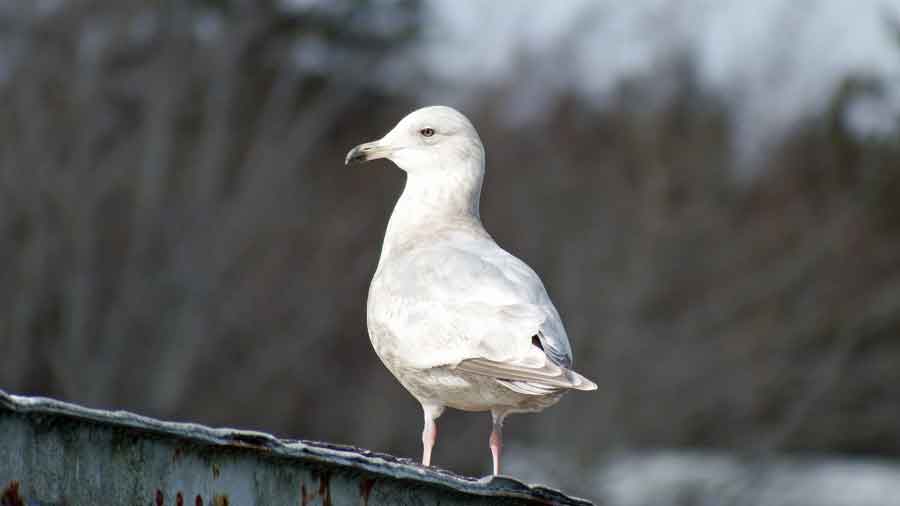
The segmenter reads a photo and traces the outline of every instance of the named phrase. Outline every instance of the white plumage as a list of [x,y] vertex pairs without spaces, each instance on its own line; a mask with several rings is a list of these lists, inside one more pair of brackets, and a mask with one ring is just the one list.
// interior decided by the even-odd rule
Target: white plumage
[[347,163],[387,157],[407,173],[407,184],[390,218],[379,263],[369,290],[367,313],[369,333],[374,349],[385,365],[422,405],[425,417],[423,436],[423,463],[428,466],[436,435],[436,420],[446,407],[472,411],[491,411],[494,423],[490,440],[495,474],[499,473],[502,422],[506,414],[541,410],[555,403],[568,389],[593,390],[597,385],[572,370],[572,354],[565,328],[538,275],[522,261],[499,247],[483,227],[479,215],[479,202],[484,172],[484,149],[475,128],[460,112],[444,106],[422,108],[406,116],[382,139],[355,147],[347,156]]

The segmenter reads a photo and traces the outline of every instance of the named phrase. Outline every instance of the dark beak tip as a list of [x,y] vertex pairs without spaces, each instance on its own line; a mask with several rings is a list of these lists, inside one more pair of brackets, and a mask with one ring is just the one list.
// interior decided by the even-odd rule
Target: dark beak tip
[[361,150],[360,147],[356,147],[349,151],[345,159],[345,166],[361,163],[367,160],[366,153]]
[[353,156],[349,155],[347,157],[345,160],[345,165],[348,166],[358,164],[366,161],[365,155],[361,154],[353,154]]

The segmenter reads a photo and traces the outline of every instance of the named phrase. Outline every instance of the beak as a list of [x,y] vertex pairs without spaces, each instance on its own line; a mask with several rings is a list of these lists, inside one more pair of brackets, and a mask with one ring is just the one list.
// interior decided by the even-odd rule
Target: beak
[[347,155],[345,161],[345,165],[349,165],[387,157],[393,152],[393,148],[383,143],[383,139],[355,146]]

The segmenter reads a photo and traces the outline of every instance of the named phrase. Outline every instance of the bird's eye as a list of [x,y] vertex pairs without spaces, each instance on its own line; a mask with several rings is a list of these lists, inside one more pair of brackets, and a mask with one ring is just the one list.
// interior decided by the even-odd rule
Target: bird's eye
[[434,135],[435,134],[435,130],[431,128],[424,128],[420,130],[420,134],[425,137],[430,137]]

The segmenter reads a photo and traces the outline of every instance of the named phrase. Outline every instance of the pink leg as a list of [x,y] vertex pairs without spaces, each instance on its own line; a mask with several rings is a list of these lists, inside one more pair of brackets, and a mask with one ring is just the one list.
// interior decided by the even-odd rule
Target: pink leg
[[437,437],[437,430],[436,419],[443,413],[444,406],[426,405],[423,404],[424,420],[424,428],[422,434],[423,451],[422,460],[422,464],[426,466],[431,466],[431,456]]
[[500,461],[502,446],[502,432],[501,428],[495,425],[490,437],[489,443],[493,459],[493,474],[497,476],[500,472]]
[[492,412],[493,428],[489,440],[489,444],[493,459],[493,475],[500,475],[500,466],[502,447],[502,426],[505,413],[499,412]]
[[435,421],[427,417],[426,416],[425,425],[422,434],[423,451],[422,460],[422,464],[426,466],[430,466],[431,460],[431,454],[436,441],[437,433],[437,426]]

